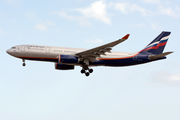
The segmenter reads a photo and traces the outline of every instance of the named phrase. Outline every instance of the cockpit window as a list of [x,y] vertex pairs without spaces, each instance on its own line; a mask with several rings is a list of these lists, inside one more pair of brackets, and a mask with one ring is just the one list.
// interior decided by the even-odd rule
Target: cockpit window
[[16,49],[16,47],[12,47],[11,49]]

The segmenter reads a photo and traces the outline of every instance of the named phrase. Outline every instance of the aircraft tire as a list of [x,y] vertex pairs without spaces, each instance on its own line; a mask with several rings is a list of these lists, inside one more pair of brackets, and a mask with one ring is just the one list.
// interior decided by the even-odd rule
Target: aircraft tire
[[21,65],[26,66],[26,64],[24,63]]
[[86,72],[85,75],[88,76],[90,75],[89,72]]
[[85,71],[83,68],[81,71],[82,74],[86,72]]
[[89,72],[92,73],[93,71],[93,69],[89,69]]

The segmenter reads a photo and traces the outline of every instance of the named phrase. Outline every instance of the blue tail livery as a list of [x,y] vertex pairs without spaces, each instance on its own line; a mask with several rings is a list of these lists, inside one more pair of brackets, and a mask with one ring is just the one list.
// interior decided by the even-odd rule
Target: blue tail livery
[[164,32],[164,31],[160,34],[150,43],[141,51],[139,52],[142,53],[148,53],[157,54],[161,54],[162,53],[169,38],[171,32]]

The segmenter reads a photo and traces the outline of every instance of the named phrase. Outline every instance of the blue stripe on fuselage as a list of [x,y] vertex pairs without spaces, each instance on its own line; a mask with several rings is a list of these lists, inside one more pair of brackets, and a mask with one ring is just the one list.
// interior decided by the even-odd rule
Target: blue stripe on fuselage
[[[143,54],[139,53],[137,56],[129,57],[131,58],[127,58],[121,59],[123,58],[111,60],[95,60],[92,64],[91,61],[89,65],[92,66],[127,66],[141,64],[153,61],[148,59],[149,54]],[[21,58],[23,59],[32,60],[43,61],[54,62],[58,62],[58,59],[52,58]],[[82,64],[76,63],[74,64],[76,65],[80,65]],[[160,58],[162,59],[166,58],[164,57],[165,58]],[[160,60],[159,58],[158,60]]]

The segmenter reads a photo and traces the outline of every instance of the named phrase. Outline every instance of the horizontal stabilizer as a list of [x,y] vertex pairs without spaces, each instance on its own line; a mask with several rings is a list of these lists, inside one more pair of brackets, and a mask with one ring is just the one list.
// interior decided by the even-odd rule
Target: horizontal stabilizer
[[164,57],[169,54],[174,53],[172,52],[166,52],[161,54],[155,55],[151,55],[150,54],[149,59],[152,60],[158,59]]

